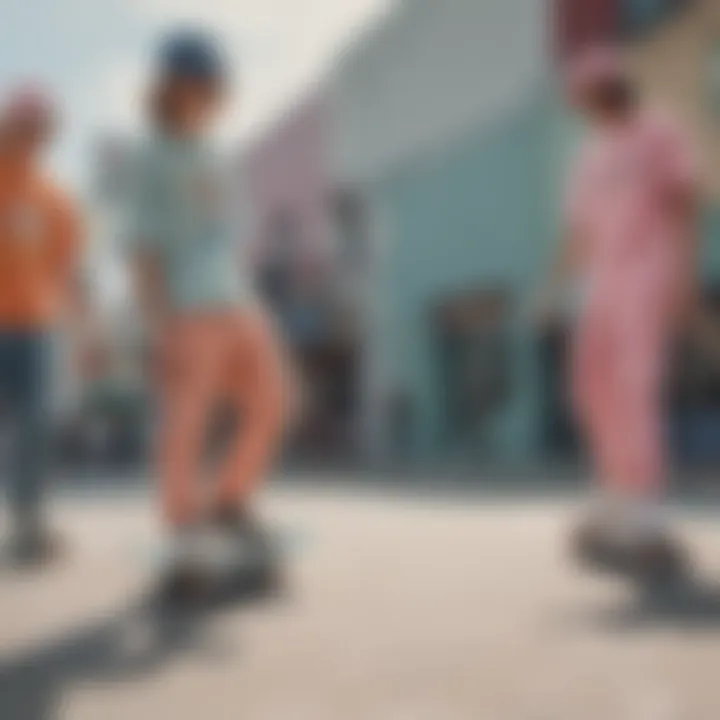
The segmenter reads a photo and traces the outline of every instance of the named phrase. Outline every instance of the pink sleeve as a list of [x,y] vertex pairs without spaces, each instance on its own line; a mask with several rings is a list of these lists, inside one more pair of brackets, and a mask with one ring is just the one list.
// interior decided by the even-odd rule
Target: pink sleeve
[[671,197],[684,197],[692,194],[699,183],[699,164],[692,145],[682,131],[670,123],[666,123],[658,134],[656,142],[654,170],[656,174],[656,179],[664,194]]

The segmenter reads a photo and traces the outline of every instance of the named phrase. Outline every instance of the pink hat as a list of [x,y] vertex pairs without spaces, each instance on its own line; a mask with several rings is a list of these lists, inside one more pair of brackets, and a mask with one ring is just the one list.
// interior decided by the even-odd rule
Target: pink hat
[[598,46],[581,51],[569,64],[566,72],[565,81],[568,94],[572,101],[577,101],[589,91],[604,83],[628,78],[628,72],[621,51],[613,46]]
[[3,120],[11,122],[26,122],[52,125],[57,118],[57,107],[50,94],[39,85],[27,84],[15,88],[7,95],[0,112]]

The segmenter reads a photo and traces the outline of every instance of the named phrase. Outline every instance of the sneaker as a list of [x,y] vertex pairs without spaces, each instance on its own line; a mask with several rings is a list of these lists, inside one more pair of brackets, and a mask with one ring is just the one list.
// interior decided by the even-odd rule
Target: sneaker
[[605,527],[595,519],[591,517],[580,523],[571,533],[571,552],[576,561],[582,566],[597,571],[611,571],[616,569],[618,557],[618,547]]
[[582,566],[600,572],[612,573],[652,584],[673,582],[685,578],[688,568],[688,558],[684,547],[667,532],[632,537],[627,535],[619,536],[598,525],[591,523],[584,523],[577,528],[572,539],[572,549],[574,556]]
[[65,544],[61,537],[44,526],[34,526],[30,528],[18,529],[10,540],[8,553],[11,564],[19,568],[35,568],[50,564],[63,555],[65,548]]
[[254,554],[268,561],[274,559],[276,555],[271,536],[255,514],[244,508],[238,507],[220,508],[212,517],[212,525],[218,530],[236,539],[243,544],[247,544]]
[[185,566],[177,566],[169,569],[161,581],[159,592],[159,598],[162,604],[183,607],[199,604],[210,596],[212,585],[210,575],[195,565],[189,564]]
[[258,592],[272,593],[278,591],[283,585],[279,553],[269,533],[253,513],[244,508],[220,508],[212,518],[213,527],[224,535],[229,536],[236,545],[238,556],[238,581],[252,587]]
[[200,533],[195,527],[180,529],[172,540],[169,557],[160,584],[159,595],[162,603],[184,605],[202,600],[209,595],[212,585],[211,571],[203,561],[200,544]]
[[628,571],[639,580],[655,584],[662,584],[673,583],[687,577],[689,569],[689,557],[684,546],[668,533],[662,533],[639,540],[627,550],[627,559]]

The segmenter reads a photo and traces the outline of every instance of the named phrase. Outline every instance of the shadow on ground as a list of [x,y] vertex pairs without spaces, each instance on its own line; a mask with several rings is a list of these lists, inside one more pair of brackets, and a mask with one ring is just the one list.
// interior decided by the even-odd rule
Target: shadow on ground
[[[143,600],[110,616],[61,638],[55,642],[0,662],[0,717],[4,720],[51,720],[62,716],[63,694],[76,686],[128,684],[160,672],[173,660],[184,655],[192,655],[208,662],[225,662],[237,649],[229,646],[225,637],[211,631],[210,617],[219,607],[174,612],[160,611],[151,600]],[[256,599],[248,597],[241,600],[241,605]]]
[[659,587],[647,586],[639,586],[630,595],[628,600],[598,607],[586,608],[577,612],[566,614],[564,620],[569,620],[571,624],[585,624],[604,631],[629,631],[662,628],[720,631],[720,584],[706,582],[698,578],[693,578],[670,586]]

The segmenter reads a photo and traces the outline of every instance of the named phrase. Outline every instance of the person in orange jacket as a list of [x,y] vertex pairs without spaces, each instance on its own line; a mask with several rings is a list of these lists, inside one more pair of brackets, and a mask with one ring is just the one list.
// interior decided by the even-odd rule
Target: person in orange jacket
[[43,511],[43,498],[48,472],[49,430],[49,369],[51,336],[66,314],[80,326],[86,317],[86,308],[78,275],[81,257],[82,235],[78,209],[70,198],[42,168],[43,158],[57,131],[58,110],[45,92],[35,87],[21,87],[10,93],[0,111],[0,401],[14,429],[9,486],[11,517],[10,554],[19,563],[38,563],[49,559],[58,551],[58,541],[49,530]]

